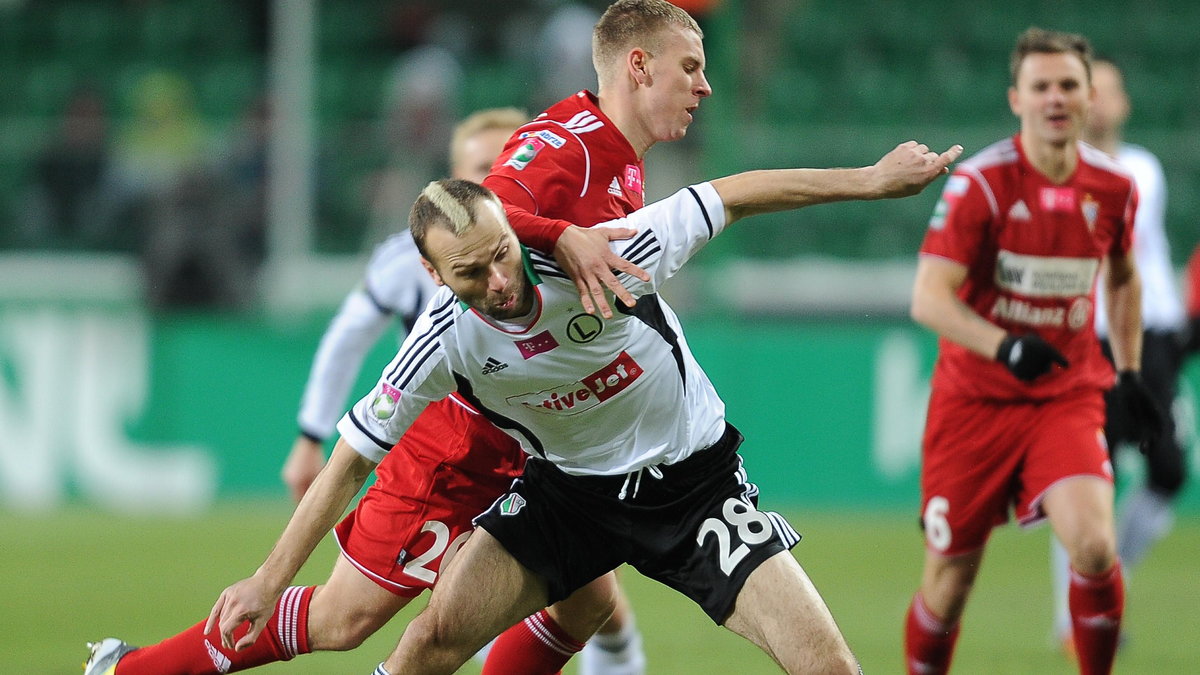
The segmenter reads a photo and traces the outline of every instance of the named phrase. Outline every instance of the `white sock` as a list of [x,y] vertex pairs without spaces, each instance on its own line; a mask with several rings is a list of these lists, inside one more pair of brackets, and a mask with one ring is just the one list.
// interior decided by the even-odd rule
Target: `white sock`
[[1126,573],[1140,563],[1152,546],[1168,534],[1173,525],[1173,517],[1171,501],[1143,485],[1125,499],[1119,520],[1117,533],[1118,551]]
[[1072,628],[1068,600],[1070,578],[1069,557],[1065,549],[1055,536],[1051,534],[1051,552],[1050,561],[1053,593],[1054,617],[1053,622],[1055,638],[1060,641],[1072,635]]
[[580,675],[644,675],[646,668],[646,661],[641,636],[631,616],[618,632],[610,634],[597,633],[589,640],[580,654]]

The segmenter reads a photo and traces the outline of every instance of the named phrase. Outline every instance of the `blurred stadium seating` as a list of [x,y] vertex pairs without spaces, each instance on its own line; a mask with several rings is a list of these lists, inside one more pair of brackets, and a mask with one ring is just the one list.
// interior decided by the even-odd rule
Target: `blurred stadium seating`
[[[706,20],[712,76],[718,92],[697,121],[705,175],[752,167],[794,165],[847,165],[869,161],[902,139],[916,136],[936,144],[965,143],[969,152],[1015,129],[1004,99],[1008,53],[1015,35],[1029,24],[1082,32],[1126,67],[1135,109],[1128,136],[1161,155],[1171,189],[1169,226],[1179,264],[1198,238],[1192,215],[1200,208],[1200,150],[1193,141],[1200,129],[1200,44],[1193,37],[1200,24],[1200,6],[1189,0],[1154,0],[1132,8],[1116,0],[1045,2],[1018,0],[1002,3],[870,2],[727,0]],[[0,222],[14,223],[35,154],[55,130],[55,121],[73,87],[85,81],[99,86],[118,121],[129,114],[128,93],[137,76],[152,68],[175,68],[189,80],[208,131],[220,136],[261,90],[265,79],[266,3],[178,0],[170,2],[77,1],[0,3]],[[321,151],[317,246],[326,251],[357,251],[369,220],[362,182],[387,160],[363,131],[377,125],[388,74],[401,46],[394,36],[398,1],[319,0],[316,99]],[[805,214],[807,227],[785,233],[787,216],[723,242],[723,254],[776,258],[808,253],[854,259],[911,258],[935,194],[899,203],[828,206]],[[456,114],[483,105],[528,105],[537,62],[494,45],[486,51],[460,51],[464,72]],[[750,25],[763,6],[780,21]],[[4,227],[0,246],[13,247],[12,227]],[[497,35],[498,45],[515,39]]]

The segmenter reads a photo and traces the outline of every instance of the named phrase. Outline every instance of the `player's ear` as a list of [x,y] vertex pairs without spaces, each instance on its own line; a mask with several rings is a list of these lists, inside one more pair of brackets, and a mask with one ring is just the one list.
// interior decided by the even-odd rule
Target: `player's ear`
[[626,64],[629,75],[634,83],[641,86],[650,84],[649,63],[651,57],[650,53],[643,49],[635,47],[627,53]]
[[421,261],[422,265],[437,285],[441,286],[445,285],[444,282],[433,265],[426,259],[422,256]]
[[1007,96],[1010,109],[1013,113],[1015,115],[1019,117],[1019,112],[1017,106],[1017,96],[1018,94],[1016,86],[1010,86],[1007,91]]

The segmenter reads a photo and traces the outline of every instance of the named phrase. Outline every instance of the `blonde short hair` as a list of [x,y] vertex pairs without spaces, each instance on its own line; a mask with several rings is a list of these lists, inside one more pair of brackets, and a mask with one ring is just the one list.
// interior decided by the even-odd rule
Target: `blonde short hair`
[[660,50],[662,32],[671,26],[675,26],[690,30],[703,39],[703,31],[692,17],[684,10],[664,0],[616,0],[604,13],[594,28],[592,41],[593,65],[602,84],[610,66],[632,48],[639,47],[653,55]]
[[513,107],[496,108],[482,109],[465,118],[455,126],[450,145],[450,161],[452,165],[458,161],[463,146],[467,140],[482,132],[494,130],[500,130],[510,133],[530,120],[526,111]]
[[474,226],[478,216],[477,207],[483,199],[494,201],[498,213],[503,215],[503,209],[494,193],[487,188],[471,181],[458,179],[444,179],[429,183],[412,206],[409,217],[409,227],[415,243],[422,256],[429,260],[425,247],[426,235],[430,227],[440,227],[459,237]]

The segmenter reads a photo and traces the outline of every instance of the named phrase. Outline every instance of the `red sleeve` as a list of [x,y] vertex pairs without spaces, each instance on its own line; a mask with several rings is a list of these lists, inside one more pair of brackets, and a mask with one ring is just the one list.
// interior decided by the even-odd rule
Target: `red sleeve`
[[956,173],[948,179],[930,222],[920,253],[939,256],[961,263],[969,267],[973,266],[984,245],[989,225],[993,215],[978,176]]
[[571,225],[569,221],[544,217],[536,215],[537,205],[532,196],[524,185],[513,179],[495,174],[491,174],[483,181],[483,185],[496,193],[504,207],[508,220],[522,243],[544,252],[552,254],[557,241],[565,229]]
[[1125,254],[1132,251],[1137,209],[1139,205],[1139,196],[1135,186],[1131,186],[1129,197],[1127,201],[1123,217],[1124,219],[1122,235],[1114,241],[1115,254]]
[[1188,317],[1200,317],[1200,245],[1196,246],[1190,258],[1186,268],[1186,286],[1185,291]]
[[565,133],[550,122],[539,124],[535,122],[523,127],[509,139],[483,184],[497,194],[504,206],[511,224],[522,242],[545,252],[552,252],[559,237],[573,222],[589,167],[585,149],[574,135]]

